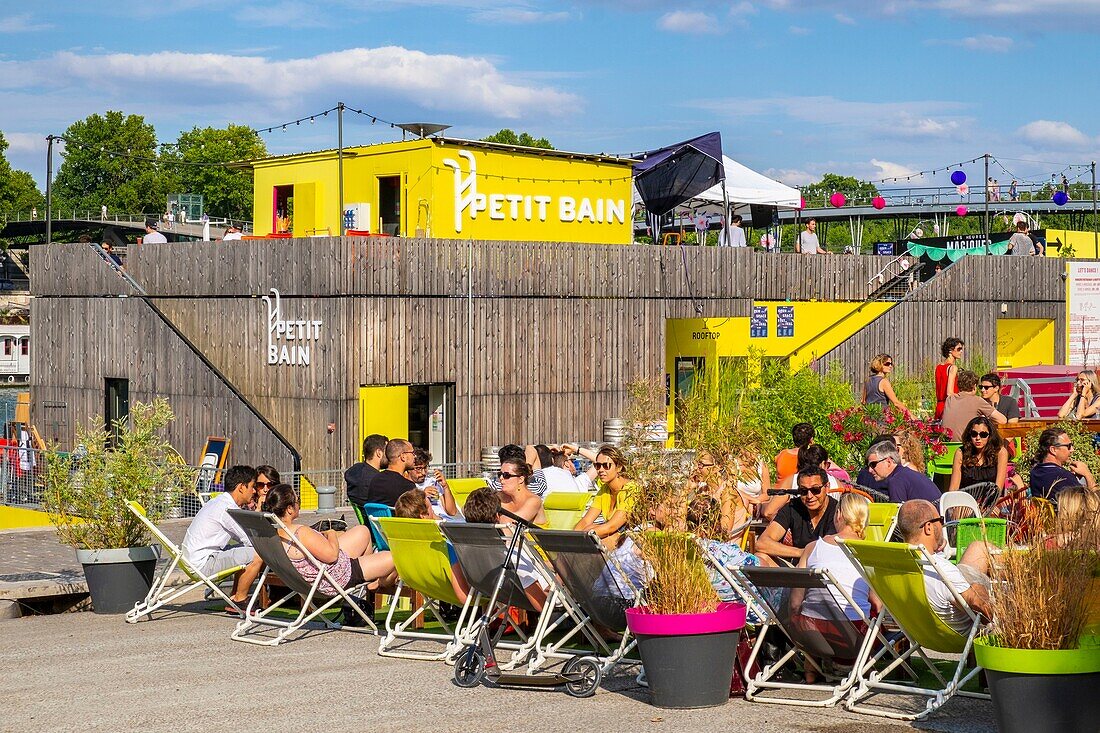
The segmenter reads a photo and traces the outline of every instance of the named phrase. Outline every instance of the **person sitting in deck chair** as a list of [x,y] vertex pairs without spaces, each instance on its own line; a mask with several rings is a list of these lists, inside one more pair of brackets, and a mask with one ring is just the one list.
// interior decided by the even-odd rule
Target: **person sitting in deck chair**
[[224,473],[224,490],[201,507],[189,526],[180,547],[187,562],[209,577],[234,567],[245,566],[244,570],[235,576],[231,598],[236,602],[245,603],[251,585],[261,573],[262,564],[255,562],[256,555],[246,534],[228,514],[228,510],[246,507],[255,497],[257,472],[249,466],[233,466]]
[[[500,516],[502,492],[496,491],[489,487],[482,487],[472,492],[467,499],[463,509],[467,524],[488,524],[509,523],[513,520]],[[547,599],[546,591],[531,559],[526,556],[524,549],[516,561],[516,573],[524,587],[524,593],[535,608],[541,611]]]
[[[396,573],[391,553],[387,551],[370,552],[373,548],[369,528],[357,524],[341,534],[330,528],[321,534],[308,526],[295,523],[300,513],[300,502],[297,492],[289,484],[279,484],[271,488],[262,509],[277,516],[287,528],[318,561],[326,565],[328,573],[345,588],[351,588],[370,580],[370,590],[391,589],[396,585]],[[319,573],[316,567],[289,541],[289,537],[282,537],[285,550],[292,563],[304,580],[312,583]],[[337,591],[326,581],[319,586],[319,591],[328,595],[338,595]]]
[[[957,566],[939,553],[946,545],[947,540],[944,530],[944,517],[940,515],[937,507],[927,500],[913,499],[902,504],[898,514],[897,528],[906,544],[925,546],[929,551],[936,569],[954,587],[973,610],[988,619],[992,618],[989,590],[991,586],[988,574],[990,561],[988,547],[984,542],[975,542],[968,546]],[[946,625],[964,635],[969,632],[971,621],[965,612],[955,604],[953,596],[945,583],[939,576],[926,571],[924,578],[929,604]]]
[[[425,491],[421,489],[413,489],[402,494],[395,503],[394,510],[394,518],[439,520]],[[459,600],[465,602],[470,591],[469,585],[462,572],[453,548],[448,541],[447,552],[451,564],[452,576],[452,586]],[[463,518],[444,518],[443,521],[452,521],[463,522]]]

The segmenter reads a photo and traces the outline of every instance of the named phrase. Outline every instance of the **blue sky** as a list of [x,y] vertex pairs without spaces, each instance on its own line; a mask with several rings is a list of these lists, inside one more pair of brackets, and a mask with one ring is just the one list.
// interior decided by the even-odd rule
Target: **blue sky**
[[[339,100],[389,120],[449,122],[453,136],[477,138],[506,126],[548,137],[557,147],[588,152],[626,153],[664,145],[712,130],[722,131],[726,154],[792,185],[808,183],[828,171],[875,179],[939,166],[991,152],[1014,174],[1034,178],[1100,157],[1100,101],[1092,71],[1100,61],[1100,3],[1095,0],[781,0],[670,3],[653,0],[350,0],[258,2],[205,0],[39,2],[0,0],[0,128],[12,144],[8,158],[42,182],[45,172],[44,137],[91,113],[114,109],[144,115],[165,142],[193,126],[240,124],[263,127],[326,109]],[[335,120],[330,117],[264,136],[273,154],[336,146]],[[352,116],[346,120],[345,142],[364,143],[395,139],[389,127]],[[946,174],[925,178],[925,185],[947,185]],[[1012,176],[995,169],[1002,183]]]

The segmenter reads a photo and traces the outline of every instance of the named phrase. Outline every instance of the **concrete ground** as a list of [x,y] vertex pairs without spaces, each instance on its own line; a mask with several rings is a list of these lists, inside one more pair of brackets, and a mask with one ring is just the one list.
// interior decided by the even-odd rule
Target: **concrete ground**
[[215,731],[219,730],[420,731],[443,733],[450,731],[637,731],[664,732],[795,731],[888,733],[913,729],[993,733],[989,702],[957,698],[929,720],[915,725],[847,713],[842,710],[779,706],[733,700],[723,707],[691,711],[662,710],[648,704],[648,691],[637,686],[631,673],[609,677],[593,699],[572,699],[563,692],[490,688],[460,689],[451,682],[452,668],[440,663],[377,657],[378,637],[321,629],[274,648],[253,646],[229,639],[235,620],[222,614],[188,612],[170,614],[129,626],[121,617],[81,613],[29,617],[2,622],[5,652],[0,657],[0,731]]

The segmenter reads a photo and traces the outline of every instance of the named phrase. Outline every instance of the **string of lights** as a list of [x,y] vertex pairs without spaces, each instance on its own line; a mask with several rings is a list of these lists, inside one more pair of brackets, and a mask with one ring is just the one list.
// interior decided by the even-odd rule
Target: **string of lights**
[[933,175],[940,172],[946,172],[955,168],[974,163],[982,160],[984,156],[979,156],[969,160],[942,166],[938,166],[935,168],[916,172],[903,176],[886,177],[882,179],[867,181],[872,184],[906,181],[928,175]]

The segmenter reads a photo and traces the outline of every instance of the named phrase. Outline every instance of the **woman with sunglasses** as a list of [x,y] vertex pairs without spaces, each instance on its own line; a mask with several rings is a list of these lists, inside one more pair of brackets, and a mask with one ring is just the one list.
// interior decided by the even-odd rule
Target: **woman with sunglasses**
[[271,466],[267,465],[258,465],[256,469],[258,476],[255,483],[256,493],[252,503],[244,508],[254,511],[259,510],[263,503],[270,489],[281,482],[279,472]]
[[755,507],[769,501],[770,475],[761,459],[754,471],[746,470],[735,457],[725,468],[720,466],[711,452],[702,450],[697,454],[695,468],[692,474],[696,496],[708,496],[714,499],[721,509],[721,530],[727,534],[729,539],[740,541],[748,530],[748,525],[755,512]]
[[885,354],[879,354],[870,361],[870,376],[863,386],[862,404],[875,404],[880,405],[884,408],[891,404],[904,412],[908,411],[906,405],[897,398],[889,378],[895,368],[892,356]]
[[1003,488],[1007,479],[1008,451],[994,423],[984,416],[979,416],[970,420],[963,431],[961,448],[956,451],[949,486],[952,491],[982,483],[993,483],[999,488]]
[[958,362],[963,356],[965,344],[962,340],[956,337],[948,337],[941,346],[941,353],[945,360],[936,366],[935,371],[936,408],[934,418],[938,420],[942,418],[946,397],[959,391],[956,382],[958,371]]
[[613,445],[603,445],[596,454],[592,464],[597,476],[596,484],[597,492],[588,510],[573,529],[579,531],[592,531],[607,544],[615,544],[611,540],[618,534],[627,528],[635,499],[636,487],[625,474],[625,460],[621,451]]
[[533,472],[529,464],[520,459],[509,459],[502,463],[498,475],[500,483],[500,501],[503,508],[540,527],[548,527],[548,520],[545,514],[542,499],[527,487]]
[[1079,420],[1095,418],[1100,410],[1100,383],[1094,370],[1084,370],[1077,374],[1073,390],[1059,411],[1058,416],[1063,419],[1074,419]]

